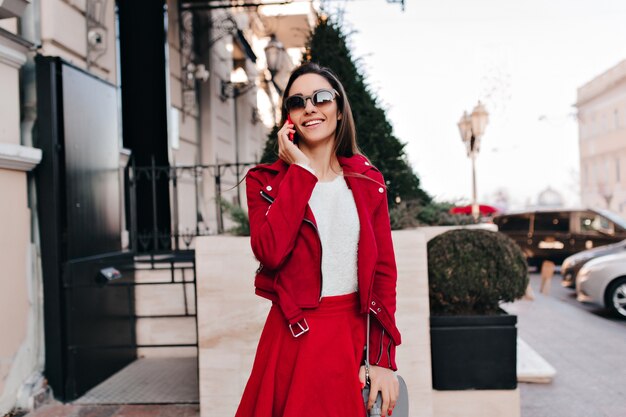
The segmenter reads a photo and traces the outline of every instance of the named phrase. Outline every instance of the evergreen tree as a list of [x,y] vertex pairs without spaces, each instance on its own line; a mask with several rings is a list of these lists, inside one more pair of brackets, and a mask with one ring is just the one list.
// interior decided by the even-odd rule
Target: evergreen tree
[[[389,203],[391,207],[398,196],[403,201],[414,201],[424,205],[430,203],[432,199],[420,186],[419,179],[410,166],[404,149],[405,145],[393,134],[392,127],[387,118],[384,110],[366,84],[364,77],[358,69],[347,46],[346,37],[342,32],[340,27],[329,19],[321,18],[309,39],[304,60],[314,62],[332,69],[341,81],[349,98],[356,126],[358,144],[362,151],[383,174],[387,183]],[[270,133],[261,162],[273,162],[277,154],[276,133],[279,127],[275,127]]]

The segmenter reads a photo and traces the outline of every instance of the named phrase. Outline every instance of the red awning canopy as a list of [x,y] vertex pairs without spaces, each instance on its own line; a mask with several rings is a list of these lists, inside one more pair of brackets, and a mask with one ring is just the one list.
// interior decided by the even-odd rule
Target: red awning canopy
[[[452,214],[464,214],[468,215],[472,214],[472,205],[468,205],[464,206],[454,207],[448,211]],[[494,213],[498,211],[495,207],[487,205],[479,205],[479,213],[485,215]]]

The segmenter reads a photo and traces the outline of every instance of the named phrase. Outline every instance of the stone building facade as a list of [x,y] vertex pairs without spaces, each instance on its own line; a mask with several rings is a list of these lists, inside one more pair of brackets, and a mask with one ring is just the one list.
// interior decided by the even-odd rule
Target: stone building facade
[[[8,0],[0,3],[0,163],[0,189],[2,193],[0,208],[0,262],[2,269],[0,285],[0,416],[14,408],[31,409],[46,395],[43,295],[39,224],[33,171],[42,159],[42,151],[35,147],[37,129],[37,88],[35,77],[35,55],[59,57],[76,68],[116,87],[121,98],[124,89],[120,51],[128,40],[120,36],[119,5],[113,0]],[[245,8],[200,9],[182,0],[166,0],[161,4],[165,38],[161,40],[165,57],[165,101],[167,164],[184,166],[256,162],[260,158],[266,137],[277,116],[278,91],[274,86],[284,82],[289,71],[299,60],[309,32],[315,26],[317,11],[311,2]],[[193,179],[181,179],[180,195],[170,203],[180,228],[195,229],[199,218],[207,234],[220,231],[214,177],[204,169],[197,194]],[[285,46],[282,67],[272,82],[263,51],[273,35]],[[238,199],[236,184],[245,171],[237,172],[224,172],[221,185],[224,199],[245,205],[245,191],[242,186]],[[124,221],[120,233],[121,247],[129,248],[127,225]],[[124,149],[124,130],[119,128],[120,162],[129,154]],[[228,220],[224,218],[222,228],[228,228]]]
[[626,59],[599,75],[578,89],[577,102],[579,125],[580,177],[581,201],[585,206],[609,209],[626,218]]

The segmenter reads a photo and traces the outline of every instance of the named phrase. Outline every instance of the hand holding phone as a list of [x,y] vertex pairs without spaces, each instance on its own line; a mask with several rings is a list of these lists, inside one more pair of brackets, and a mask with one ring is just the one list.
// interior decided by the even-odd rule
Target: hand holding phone
[[[294,138],[294,132],[291,132],[288,134],[289,140],[293,142]],[[294,124],[290,117],[290,115],[288,115],[287,118],[287,123],[294,125],[292,124]]]

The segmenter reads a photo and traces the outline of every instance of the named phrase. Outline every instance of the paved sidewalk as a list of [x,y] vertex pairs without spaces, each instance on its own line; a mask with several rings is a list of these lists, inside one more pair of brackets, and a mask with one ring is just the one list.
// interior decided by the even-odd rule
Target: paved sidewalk
[[572,290],[560,288],[561,275],[555,275],[552,282],[550,295],[539,294],[540,278],[538,274],[531,274],[531,283],[536,297],[534,301],[520,301],[506,306],[506,310],[518,316],[519,335],[555,368],[557,372],[552,384],[520,384],[522,400],[522,417],[626,417],[626,366],[623,361],[626,356],[626,322],[607,317],[602,308],[579,304],[574,298]]
[[[258,265],[250,251],[249,241],[238,237],[211,237],[198,238],[196,249],[199,344],[201,416],[206,417],[217,415],[232,416],[236,409],[251,368],[259,335],[270,303],[253,295],[250,278]],[[437,227],[417,230],[394,231],[393,236],[398,272],[398,306],[396,318],[402,337],[402,344],[397,351],[397,361],[408,388],[411,417],[520,417],[520,390],[500,390],[434,391],[431,384],[430,347],[426,243],[429,238],[451,228]]]
[[23,417],[198,417],[200,414],[199,405],[112,405],[89,405],[81,406],[69,404],[49,404]]
[[[205,417],[216,415],[230,416],[234,414],[249,376],[261,331],[270,306],[268,301],[254,295],[251,278],[258,264],[250,250],[249,240],[235,237],[213,236],[198,239],[196,249],[199,345],[201,415]],[[395,231],[393,235],[398,267],[398,307],[397,320],[402,336],[402,344],[397,351],[397,360],[410,391],[411,417],[434,417],[430,370],[430,346],[428,328],[428,296],[426,263],[420,260],[425,259],[426,249],[424,236],[414,231]]]
[[[200,364],[200,395],[204,408],[202,416],[232,416],[236,407],[250,370],[259,334],[270,304],[253,294],[250,278],[257,266],[249,250],[249,242],[244,239],[231,237],[206,238],[206,247],[198,243],[198,284]],[[426,260],[426,235],[409,230],[393,232],[399,273],[398,288],[398,325],[403,335],[403,343],[398,350],[398,362],[402,364],[402,374],[410,388],[411,417],[519,417],[519,405],[520,395],[518,390],[488,391],[439,392],[432,390],[430,368],[430,346],[428,326],[428,296]],[[199,416],[198,406],[170,405],[126,405],[112,406],[84,405],[55,405],[39,410],[27,417],[123,417]],[[433,235],[444,230],[440,227],[427,230]],[[228,297],[223,296],[227,289]]]

